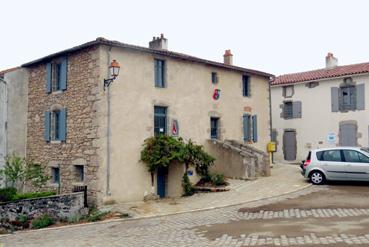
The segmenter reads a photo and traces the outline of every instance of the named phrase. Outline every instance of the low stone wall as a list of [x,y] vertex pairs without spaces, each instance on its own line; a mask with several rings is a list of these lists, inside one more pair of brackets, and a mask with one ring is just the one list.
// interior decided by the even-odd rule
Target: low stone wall
[[206,146],[206,151],[210,154],[216,158],[215,164],[211,169],[211,171],[221,173],[228,177],[248,179],[254,178],[260,176],[270,176],[270,168],[268,155],[266,153],[246,145],[244,145],[234,141],[228,141],[210,140]]
[[82,192],[60,195],[39,198],[20,200],[21,201],[2,203],[0,205],[0,221],[13,221],[18,220],[20,215],[27,215],[31,219],[43,214],[47,214],[56,219],[66,219],[69,217],[79,214],[85,215],[88,210],[84,210],[84,193]]

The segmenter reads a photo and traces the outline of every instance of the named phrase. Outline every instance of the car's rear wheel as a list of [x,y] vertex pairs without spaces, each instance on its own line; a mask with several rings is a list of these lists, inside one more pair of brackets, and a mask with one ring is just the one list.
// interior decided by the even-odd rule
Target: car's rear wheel
[[324,183],[325,182],[325,178],[323,173],[319,171],[312,171],[310,175],[310,179],[311,183],[315,184],[316,185],[320,185]]

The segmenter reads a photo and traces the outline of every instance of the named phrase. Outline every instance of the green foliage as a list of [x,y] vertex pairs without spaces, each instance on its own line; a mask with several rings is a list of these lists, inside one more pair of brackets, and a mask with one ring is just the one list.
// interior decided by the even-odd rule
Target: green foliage
[[92,209],[87,219],[90,222],[94,222],[102,220],[109,212],[104,212],[99,210],[93,209]]
[[149,172],[153,172],[157,169],[161,167],[167,167],[173,162],[181,160],[179,156],[184,145],[182,139],[177,139],[173,137],[164,135],[160,135],[146,139],[143,145],[143,149],[141,152],[141,160],[147,165]]
[[168,167],[171,163],[176,162],[181,162],[186,164],[186,169],[191,164],[196,167],[196,171],[200,176],[204,176],[208,174],[210,166],[214,164],[215,158],[208,154],[203,150],[203,146],[194,144],[190,139],[186,144],[182,138],[177,138],[169,136],[163,135],[158,135],[145,140],[141,154],[141,160],[147,165],[149,172],[154,172],[157,168],[162,167]]
[[73,224],[77,223],[85,219],[86,218],[79,214],[75,214],[77,215],[70,216],[67,221],[68,223]]
[[183,196],[190,196],[194,194],[194,189],[187,175],[187,172],[185,172],[182,179]]
[[45,168],[43,166],[36,164],[31,160],[27,160],[16,155],[12,154],[11,156],[6,157],[6,160],[4,168],[0,170],[0,174],[5,176],[7,182],[10,182],[11,187],[20,187],[21,189],[24,187],[25,183],[30,182],[35,188],[40,188],[46,184],[50,177],[46,175]]
[[16,194],[17,192],[16,188],[8,187],[10,188],[6,188],[0,189],[0,202],[4,202],[11,201]]
[[19,223],[20,222],[23,224],[27,222],[29,220],[28,215],[24,214],[22,214],[18,216]]
[[211,180],[212,184],[216,186],[220,186],[227,185],[227,181],[226,183],[225,178],[223,174],[218,174],[216,173],[211,175]]
[[32,228],[37,229],[44,228],[53,224],[54,224],[54,221],[49,215],[45,214],[32,220],[31,224],[32,226]]
[[46,191],[44,192],[35,192],[21,193],[17,193],[13,196],[12,200],[17,200],[28,199],[44,197],[55,195],[56,195],[56,193],[52,191]]

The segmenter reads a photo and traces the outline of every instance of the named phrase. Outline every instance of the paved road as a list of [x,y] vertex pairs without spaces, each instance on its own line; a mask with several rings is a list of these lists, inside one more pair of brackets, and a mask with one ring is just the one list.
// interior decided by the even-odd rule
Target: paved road
[[22,232],[12,235],[0,237],[0,241],[6,246],[294,246],[298,245],[311,246],[339,246],[356,245],[369,246],[369,184],[332,184],[331,185],[310,187],[302,191],[272,199],[241,205],[199,212],[189,213],[146,219],[95,224],[39,231]]

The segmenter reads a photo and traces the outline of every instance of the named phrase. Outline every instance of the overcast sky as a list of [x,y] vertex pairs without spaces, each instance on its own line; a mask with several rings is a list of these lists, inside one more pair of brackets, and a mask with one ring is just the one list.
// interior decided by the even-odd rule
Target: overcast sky
[[220,62],[225,49],[231,49],[234,56],[234,65],[265,71],[276,75],[320,68],[325,66],[324,58],[327,52],[333,52],[340,65],[364,62],[369,62],[369,1],[309,0],[259,0],[255,1],[229,0],[185,0],[179,1],[171,0],[135,0],[127,1],[111,0],[101,1],[65,0],[61,1],[21,0],[2,0],[0,4],[1,22],[0,70],[10,68],[61,50],[101,37],[146,47],[152,38],[162,33],[168,38],[169,50],[180,52]]

